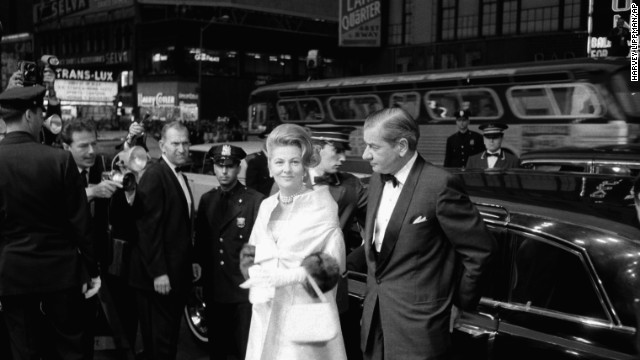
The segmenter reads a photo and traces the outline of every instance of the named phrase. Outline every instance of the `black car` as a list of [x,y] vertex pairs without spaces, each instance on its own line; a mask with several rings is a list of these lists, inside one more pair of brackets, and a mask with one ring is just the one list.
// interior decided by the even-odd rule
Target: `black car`
[[[633,178],[590,175],[551,174],[524,170],[488,171],[473,171],[459,172],[472,199],[498,243],[479,307],[473,312],[461,312],[454,322],[452,333],[456,359],[537,359],[639,359],[637,331],[640,314],[640,229],[631,199],[625,199],[632,186]],[[366,289],[366,274],[349,273],[350,308],[352,322],[359,317],[360,305]],[[353,334],[345,334],[345,338],[358,337]]]
[[522,168],[544,171],[577,172],[583,173],[606,174],[634,176],[640,175],[640,144],[628,144],[624,145],[605,145],[592,148],[574,147],[564,147],[552,149],[540,150],[523,153],[520,157],[520,163]]

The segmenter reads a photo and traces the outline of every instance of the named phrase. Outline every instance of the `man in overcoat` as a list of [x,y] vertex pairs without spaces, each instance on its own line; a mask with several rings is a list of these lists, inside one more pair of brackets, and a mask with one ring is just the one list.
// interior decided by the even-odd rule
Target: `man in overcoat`
[[247,156],[241,148],[227,144],[212,147],[208,156],[212,157],[214,162],[214,172],[221,186],[204,194],[200,201],[196,223],[196,233],[195,242],[196,256],[203,271],[203,280],[209,341],[210,360],[225,359],[232,354],[241,360],[245,357],[252,310],[248,297],[248,290],[238,287],[245,280],[240,271],[240,250],[248,241],[264,195],[253,189],[247,187],[238,181],[241,160]]
[[361,345],[365,359],[403,360],[446,359],[451,357],[450,322],[451,307],[454,303],[462,309],[473,309],[479,302],[482,275],[488,264],[494,245],[494,240],[488,232],[477,210],[468,197],[458,177],[425,161],[416,151],[419,135],[418,123],[404,109],[392,108],[378,111],[365,118],[364,139],[366,147],[362,157],[370,162],[374,171],[371,177],[364,244],[367,267],[367,288],[362,317]]

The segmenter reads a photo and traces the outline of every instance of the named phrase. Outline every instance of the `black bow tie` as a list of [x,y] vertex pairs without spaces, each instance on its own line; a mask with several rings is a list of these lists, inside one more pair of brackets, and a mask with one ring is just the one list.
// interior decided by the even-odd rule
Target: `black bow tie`
[[382,182],[385,183],[389,181],[391,181],[392,184],[394,188],[398,186],[399,184],[399,182],[395,176],[390,174],[380,174]]
[[325,174],[323,175],[314,177],[314,184],[317,185],[332,185],[336,184],[336,177],[331,174]]
[[498,153],[488,153],[487,151],[487,157],[499,157],[500,155],[499,151]]

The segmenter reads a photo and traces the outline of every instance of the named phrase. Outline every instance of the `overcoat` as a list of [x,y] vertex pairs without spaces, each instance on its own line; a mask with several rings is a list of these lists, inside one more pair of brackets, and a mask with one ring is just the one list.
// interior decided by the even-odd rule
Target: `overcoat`
[[[267,268],[291,268],[300,266],[303,259],[314,253],[323,252],[335,258],[340,266],[340,273],[345,271],[345,249],[338,218],[337,206],[326,186],[295,197],[292,204],[293,208],[285,232],[274,237],[268,227],[271,215],[278,204],[278,194],[273,195],[262,202],[260,209],[249,243],[256,246],[255,262]],[[326,343],[309,345],[295,344],[284,339],[283,324],[289,308],[294,304],[310,303],[316,301],[307,293],[302,284],[297,284],[276,288],[274,298],[268,302],[253,305],[253,309],[246,360],[286,359],[291,360],[347,360],[341,332],[337,337]],[[326,294],[332,306],[334,319],[339,324],[334,288]]]
[[379,173],[373,173],[370,183],[365,236],[365,253],[367,265],[367,288],[363,309],[361,333],[361,346],[363,350],[367,349],[375,308],[378,307],[384,340],[384,360],[395,360],[438,359],[450,353],[450,338],[449,329],[451,306],[454,302],[463,309],[474,308],[479,300],[480,277],[487,264],[495,242],[487,231],[477,210],[468,197],[459,179],[445,170],[426,162],[419,154],[402,188],[386,229],[379,255],[372,244],[374,224],[384,186]]

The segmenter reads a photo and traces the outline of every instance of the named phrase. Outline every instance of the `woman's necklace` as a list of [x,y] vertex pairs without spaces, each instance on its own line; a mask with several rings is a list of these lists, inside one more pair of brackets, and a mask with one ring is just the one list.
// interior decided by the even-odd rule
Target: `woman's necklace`
[[282,193],[281,192],[278,196],[279,201],[283,204],[289,204],[293,202],[294,198],[300,195],[304,192],[304,185],[299,191],[289,196],[282,195]]

